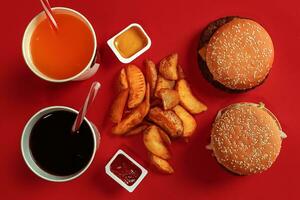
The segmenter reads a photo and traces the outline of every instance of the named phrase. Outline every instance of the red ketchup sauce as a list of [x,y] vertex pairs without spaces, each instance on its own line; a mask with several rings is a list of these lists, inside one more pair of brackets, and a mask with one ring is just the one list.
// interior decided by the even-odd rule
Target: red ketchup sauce
[[119,154],[113,161],[111,164],[110,169],[112,173],[113,173],[124,182],[129,186],[133,185],[137,180],[140,176],[142,172],[140,168],[138,167],[122,154]]

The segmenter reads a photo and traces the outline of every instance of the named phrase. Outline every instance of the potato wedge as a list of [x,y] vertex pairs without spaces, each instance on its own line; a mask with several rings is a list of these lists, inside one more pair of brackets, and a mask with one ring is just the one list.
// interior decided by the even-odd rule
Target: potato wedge
[[168,89],[162,89],[159,91],[159,95],[162,100],[164,110],[168,110],[179,104],[179,96],[177,91],[176,90]]
[[177,65],[177,67],[178,79],[185,79],[185,75],[183,70],[181,66],[179,65]]
[[146,80],[150,85],[150,93],[152,97],[153,95],[154,94],[157,81],[158,76],[157,74],[157,70],[155,64],[152,60],[147,59],[147,60],[144,61],[144,64],[146,68],[146,72],[145,74]]
[[122,135],[141,123],[146,115],[148,114],[150,107],[150,88],[148,83],[147,86],[146,95],[144,101],[140,104],[134,109],[119,123],[114,127],[112,129],[112,133],[118,135]]
[[127,77],[125,71],[125,70],[126,69],[122,68],[119,74],[117,82],[117,90],[120,91],[125,90],[123,89],[128,89],[128,84]]
[[166,145],[170,146],[171,144],[171,140],[167,133],[160,128],[158,126],[158,130],[162,139]]
[[148,127],[148,125],[146,124],[142,124],[144,123],[141,124],[136,127],[135,127],[127,132],[126,135],[126,136],[130,136],[139,134],[144,132]]
[[110,117],[113,123],[119,123],[121,121],[123,114],[124,110],[127,100],[129,92],[129,89],[123,89],[118,95],[114,101],[111,107],[111,110]]
[[160,171],[167,174],[172,174],[174,173],[174,169],[173,168],[168,161],[165,160],[159,157],[152,154],[150,154],[150,160],[151,164],[152,164]]
[[164,78],[160,75],[158,75],[157,83],[156,86],[154,95],[155,97],[159,97],[159,91],[162,89],[173,89],[175,85],[175,81],[168,80]]
[[177,80],[176,89],[179,95],[180,100],[180,104],[191,113],[193,114],[197,114],[207,110],[207,106],[202,103],[193,95],[189,86],[186,80],[182,79],[178,81]]
[[177,80],[178,78],[177,70],[178,58],[178,54],[176,53],[174,53],[161,60],[159,67],[159,71],[161,75],[165,78],[169,80]]
[[137,109],[128,114],[128,115],[119,123],[114,127],[112,129],[112,133],[116,135],[122,135],[129,131],[129,130],[133,128],[139,124],[143,121],[142,113]]
[[137,108],[142,114],[143,118],[147,115],[150,109],[150,86],[148,82],[147,84],[145,95],[145,97],[143,101]]
[[129,86],[129,89],[128,108],[134,108],[142,102],[144,98],[146,89],[146,85],[144,76],[142,72],[137,66],[129,64],[126,68],[126,73]]
[[169,110],[165,111],[159,108],[160,107],[155,107],[150,109],[148,116],[149,119],[159,126],[168,133],[170,137],[177,137],[182,136],[183,132],[183,125],[181,120],[180,119],[173,111]]
[[143,138],[144,144],[148,151],[157,156],[164,159],[170,159],[171,156],[169,151],[167,147],[165,145],[161,137],[157,126],[153,125],[152,125],[148,127],[144,132]]
[[181,106],[179,105],[178,105],[174,107],[173,110],[181,120],[183,123],[184,130],[183,131],[183,137],[189,137],[195,132],[197,125],[196,121],[192,115]]

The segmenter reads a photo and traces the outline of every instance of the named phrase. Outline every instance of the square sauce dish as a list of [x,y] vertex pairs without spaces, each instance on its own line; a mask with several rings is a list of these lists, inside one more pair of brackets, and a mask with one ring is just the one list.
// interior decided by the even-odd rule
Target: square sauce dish
[[108,46],[109,46],[121,63],[129,63],[145,52],[150,48],[151,44],[151,40],[147,34],[142,27],[142,26],[136,23],[132,23],[116,35],[107,41]]
[[148,171],[122,150],[118,150],[105,167],[106,174],[116,181],[118,183],[128,191],[132,193],[145,177],[147,175]]

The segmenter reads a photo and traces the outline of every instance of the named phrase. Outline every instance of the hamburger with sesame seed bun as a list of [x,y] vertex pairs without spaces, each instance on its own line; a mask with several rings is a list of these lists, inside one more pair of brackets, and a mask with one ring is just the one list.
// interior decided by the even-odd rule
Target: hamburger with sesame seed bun
[[220,110],[212,126],[211,135],[211,144],[207,147],[212,150],[215,157],[218,162],[227,169],[232,172],[239,175],[249,175],[263,172],[272,166],[280,152],[282,139],[287,137],[282,130],[279,122],[275,116],[262,104],[246,103],[237,103]]
[[250,19],[241,18],[241,17],[231,16],[219,19],[209,24],[201,34],[198,50],[198,62],[203,75],[210,82],[215,86],[229,92],[243,92],[251,89],[263,83],[268,75],[273,63],[274,55],[274,49],[271,37],[263,27],[258,23]]

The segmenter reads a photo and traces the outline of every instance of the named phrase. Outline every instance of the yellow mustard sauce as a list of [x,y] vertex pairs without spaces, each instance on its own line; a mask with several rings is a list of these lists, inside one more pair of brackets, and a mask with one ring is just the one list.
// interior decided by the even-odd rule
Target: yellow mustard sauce
[[118,51],[124,58],[128,58],[132,56],[136,53],[142,49],[147,45],[148,41],[146,37],[142,31],[137,27],[132,27],[130,28],[117,37],[115,38],[114,43],[115,46]]

